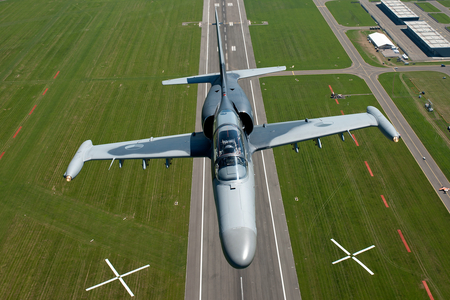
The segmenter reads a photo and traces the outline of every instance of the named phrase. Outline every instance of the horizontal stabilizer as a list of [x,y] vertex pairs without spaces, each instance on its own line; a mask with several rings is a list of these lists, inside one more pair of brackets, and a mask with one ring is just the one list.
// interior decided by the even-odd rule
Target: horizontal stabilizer
[[240,80],[241,79],[251,77],[264,75],[266,74],[278,72],[286,70],[286,66],[280,66],[276,67],[259,68],[251,69],[246,69],[242,70],[230,71],[227,72],[228,74],[233,73],[239,75]]
[[[185,77],[173,79],[162,81],[162,85],[171,85],[188,84],[209,83],[213,84],[220,76],[220,73],[211,73],[209,74],[199,75],[195,76]],[[237,74],[239,79],[257,76],[278,72],[286,70],[285,65],[280,67],[272,67],[251,69],[237,70],[231,71],[227,71],[227,74]]]
[[179,78],[168,80],[163,81],[162,84],[165,85],[171,85],[188,84],[209,83],[213,84],[212,83],[217,80],[216,79],[220,77],[220,73],[214,73],[210,74],[207,74],[194,76]]

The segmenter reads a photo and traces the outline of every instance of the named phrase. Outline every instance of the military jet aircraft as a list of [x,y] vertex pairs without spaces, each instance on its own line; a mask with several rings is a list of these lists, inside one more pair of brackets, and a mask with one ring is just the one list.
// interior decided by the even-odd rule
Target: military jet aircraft
[[298,153],[297,142],[314,139],[321,149],[320,137],[339,134],[344,138],[345,132],[371,126],[377,126],[384,135],[395,142],[399,140],[399,133],[376,107],[367,107],[367,113],[354,114],[260,125],[255,125],[252,109],[247,97],[238,83],[239,79],[285,70],[287,67],[275,67],[227,71],[223,51],[218,16],[216,11],[216,27],[220,68],[220,73],[200,75],[163,81],[163,85],[203,83],[210,83],[211,87],[205,100],[202,110],[202,123],[203,131],[178,135],[99,145],[93,145],[91,140],[87,140],[81,145],[70,163],[64,176],[68,182],[76,177],[87,160],[119,160],[119,168],[125,159],[140,159],[145,170],[149,159],[165,158],[167,168],[172,158],[193,157],[206,157],[211,159],[211,168],[212,182],[218,218],[220,236],[223,252],[230,265],[236,268],[245,268],[251,264],[256,252],[257,231],[255,219],[255,185],[252,155],[258,151],[284,145],[292,144]]

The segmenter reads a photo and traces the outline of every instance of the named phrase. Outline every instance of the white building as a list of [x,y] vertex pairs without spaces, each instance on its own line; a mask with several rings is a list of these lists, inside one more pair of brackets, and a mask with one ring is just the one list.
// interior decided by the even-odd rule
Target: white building
[[373,33],[368,36],[369,40],[373,43],[374,46],[380,49],[391,49],[396,47],[394,45],[384,34],[376,32],[377,33]]

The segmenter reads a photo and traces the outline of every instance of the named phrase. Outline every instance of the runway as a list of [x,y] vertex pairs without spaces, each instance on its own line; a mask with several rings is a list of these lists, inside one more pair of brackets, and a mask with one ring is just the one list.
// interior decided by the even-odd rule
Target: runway
[[[219,235],[217,217],[211,182],[210,159],[194,159],[187,262],[185,299],[301,299],[290,241],[273,154],[271,150],[253,154],[255,171],[257,243],[256,257],[248,268],[241,270],[233,269],[225,259],[222,252]],[[214,9],[217,8],[221,25],[222,39],[228,70],[256,68],[243,0],[236,0],[216,2],[205,0],[204,4],[199,74],[218,72],[219,67],[216,36],[214,22]],[[256,124],[266,123],[266,118],[258,78],[243,80],[239,82],[253,106]],[[196,131],[202,130],[200,118],[202,106],[209,86],[202,84],[198,87]]]

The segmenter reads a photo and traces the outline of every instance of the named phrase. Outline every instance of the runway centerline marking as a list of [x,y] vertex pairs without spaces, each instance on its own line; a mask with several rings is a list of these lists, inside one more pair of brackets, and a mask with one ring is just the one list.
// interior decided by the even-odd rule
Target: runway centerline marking
[[0,156],[0,160],[1,160],[3,156],[5,153],[6,152],[2,152]]
[[[202,279],[203,259],[203,246],[204,224],[204,209],[205,200],[204,202],[205,194],[205,179],[206,175],[205,172],[205,168],[206,158],[203,158],[202,182],[202,205],[201,212],[202,210],[201,217],[201,236],[200,255],[199,290],[199,300],[203,299],[202,298]],[[206,43],[206,57],[205,74],[209,73],[208,72],[208,66],[209,48],[209,22],[208,24],[207,28]],[[210,18],[210,1],[208,1],[207,16],[208,23]],[[207,90],[208,84],[205,84],[205,99],[207,96]],[[216,5],[214,6],[218,6],[217,2]]]
[[384,203],[387,208],[389,207],[387,202],[384,196],[385,195],[381,195],[381,197]]
[[42,95],[45,95],[48,90],[48,88],[46,88],[46,89],[43,93]]
[[243,285],[242,277],[240,277],[241,292],[241,299],[244,300]]

